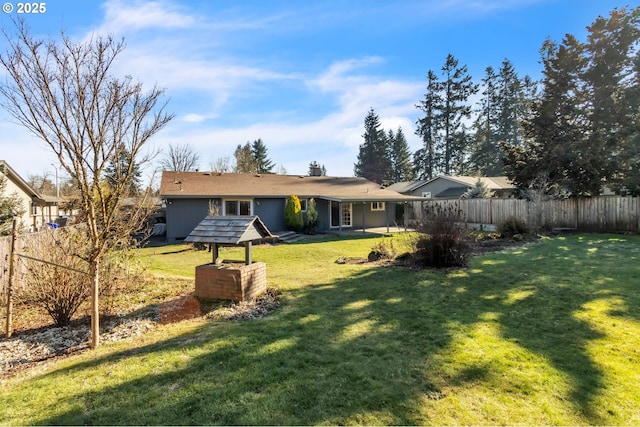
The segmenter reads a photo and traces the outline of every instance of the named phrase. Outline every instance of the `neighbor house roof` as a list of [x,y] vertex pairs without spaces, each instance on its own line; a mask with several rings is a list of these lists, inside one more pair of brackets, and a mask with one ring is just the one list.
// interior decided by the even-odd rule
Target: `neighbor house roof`
[[55,204],[63,201],[59,197],[53,196],[41,195],[32,188],[22,177],[3,160],[0,160],[0,172],[8,178],[35,202],[42,204]]
[[448,180],[464,185],[471,187],[475,186],[475,185],[479,178],[482,183],[483,183],[490,189],[494,190],[503,189],[512,189],[516,187],[510,182],[506,176],[490,177],[464,176],[452,176],[442,175],[427,182],[431,182],[437,179],[444,179]]
[[420,187],[428,182],[428,180],[421,180],[417,181],[407,181],[395,183],[386,188],[401,193],[409,193]]
[[303,198],[321,198],[331,200],[348,202],[363,201],[395,201],[424,200],[419,197],[403,195],[366,179],[357,177],[299,176],[288,175],[231,173],[195,172],[185,172],[163,171],[160,192],[161,197],[168,198],[224,198],[245,197],[249,198],[258,197],[288,197],[293,194]]

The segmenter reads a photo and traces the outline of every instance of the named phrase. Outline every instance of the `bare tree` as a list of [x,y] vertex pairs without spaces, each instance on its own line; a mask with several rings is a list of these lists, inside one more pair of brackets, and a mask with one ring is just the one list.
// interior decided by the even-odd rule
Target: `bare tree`
[[219,157],[214,161],[209,164],[211,172],[215,172],[222,173],[230,172],[234,170],[234,166],[231,164],[231,160],[229,156]]
[[190,144],[181,144],[177,145],[169,144],[168,154],[167,152],[160,162],[163,170],[186,172],[196,170],[199,164],[200,159],[198,154]]
[[[16,35],[3,30],[8,46],[6,53],[0,56],[0,62],[7,72],[6,80],[0,83],[1,104],[17,121],[46,143],[56,155],[61,166],[78,186],[80,210],[87,224],[86,228],[88,249],[84,258],[88,264],[91,281],[91,347],[95,348],[99,343],[99,320],[98,299],[100,286],[99,265],[105,254],[123,242],[129,241],[131,234],[139,228],[145,218],[144,204],[129,207],[125,216],[120,202],[124,197],[136,164],[141,165],[151,160],[151,155],[144,145],[172,119],[173,115],[165,112],[166,103],[161,102],[164,90],[154,87],[148,92],[143,91],[142,84],[131,77],[117,78],[112,75],[114,62],[125,47],[124,40],[117,41],[110,37],[96,37],[87,42],[75,43],[62,32],[60,41],[33,39],[24,20],[15,21]],[[134,159],[126,170],[122,170],[116,182],[109,185],[103,180],[106,166],[121,157],[123,149]]]

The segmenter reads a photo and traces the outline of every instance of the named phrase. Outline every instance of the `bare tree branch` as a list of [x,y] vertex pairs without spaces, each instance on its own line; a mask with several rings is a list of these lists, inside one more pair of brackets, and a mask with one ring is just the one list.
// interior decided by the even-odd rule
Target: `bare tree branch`
[[[110,37],[97,37],[85,43],[75,43],[62,32],[60,41],[33,39],[24,20],[14,21],[17,35],[2,30],[9,46],[6,53],[0,56],[0,64],[7,70],[7,81],[0,83],[1,105],[22,125],[46,143],[57,156],[60,164],[78,186],[82,214],[87,224],[87,240],[90,248],[86,260],[93,275],[92,310],[92,348],[98,345],[98,321],[97,300],[99,279],[98,264],[105,253],[130,239],[131,234],[139,228],[143,220],[146,206],[142,203],[132,206],[125,213],[121,202],[127,195],[128,184],[134,171],[134,162],[140,165],[151,160],[145,150],[147,141],[165,126],[174,116],[165,112],[166,102],[161,102],[165,91],[155,86],[145,93],[140,82],[134,82],[132,77],[117,78],[112,75],[112,67],[117,57],[125,48],[124,40],[117,41]],[[116,182],[108,185],[104,177],[106,167],[120,157],[125,151],[132,160],[128,167],[118,172]]]

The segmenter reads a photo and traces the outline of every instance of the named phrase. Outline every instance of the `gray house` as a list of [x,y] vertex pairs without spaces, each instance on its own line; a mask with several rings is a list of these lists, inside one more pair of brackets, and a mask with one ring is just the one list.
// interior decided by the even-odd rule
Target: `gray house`
[[491,177],[453,176],[444,175],[428,180],[405,182],[396,183],[387,188],[408,195],[419,196],[430,199],[452,199],[459,198],[470,189],[474,187],[479,179],[491,190],[494,192],[494,197],[508,198],[516,188],[505,176]]
[[166,206],[166,234],[169,241],[180,240],[186,237],[212,209],[220,215],[258,215],[268,229],[275,232],[285,230],[284,215],[286,201],[290,195],[299,196],[304,214],[311,197],[315,200],[319,218],[318,231],[322,232],[390,226],[394,225],[397,206],[403,208],[406,202],[425,200],[421,197],[404,195],[363,178],[349,177],[305,176],[262,174],[163,171],[159,195]]

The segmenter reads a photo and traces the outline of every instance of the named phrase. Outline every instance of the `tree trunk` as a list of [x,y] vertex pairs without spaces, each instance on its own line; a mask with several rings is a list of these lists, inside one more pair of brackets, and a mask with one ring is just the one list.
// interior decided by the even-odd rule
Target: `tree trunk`
[[99,295],[99,263],[97,259],[90,261],[91,291],[91,332],[90,345],[91,349],[95,349],[99,344],[99,309],[98,305]]

